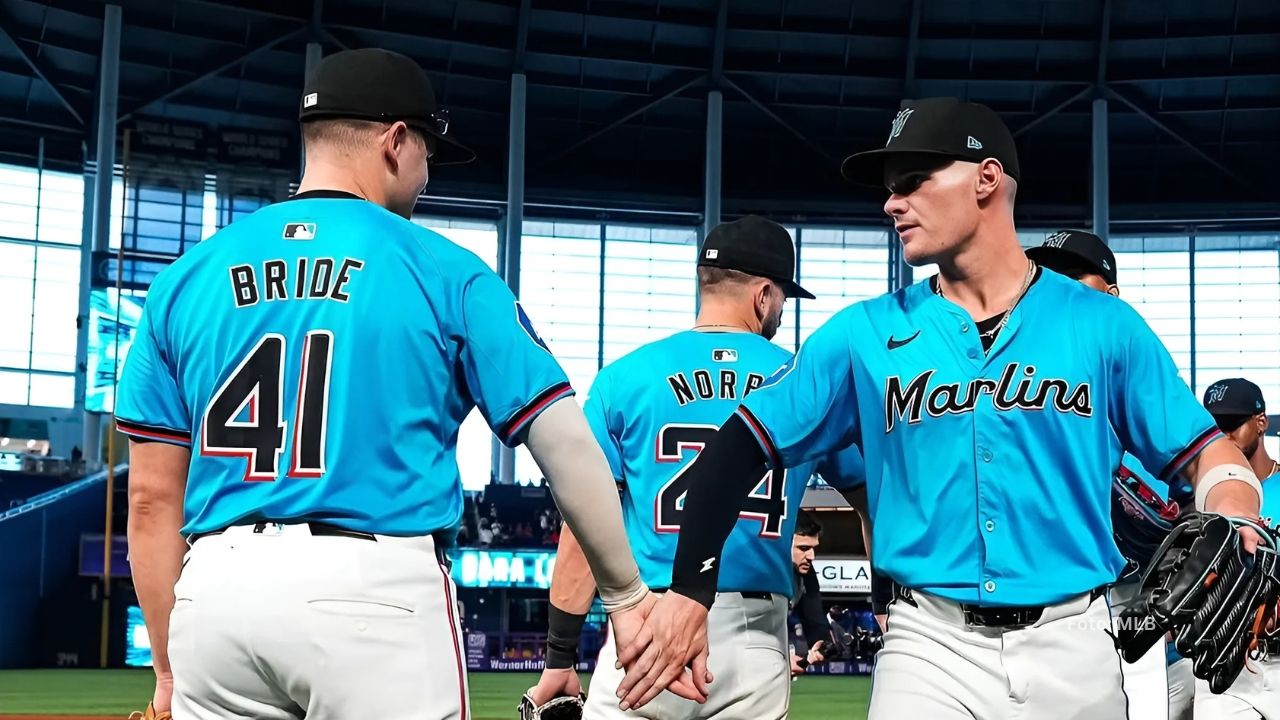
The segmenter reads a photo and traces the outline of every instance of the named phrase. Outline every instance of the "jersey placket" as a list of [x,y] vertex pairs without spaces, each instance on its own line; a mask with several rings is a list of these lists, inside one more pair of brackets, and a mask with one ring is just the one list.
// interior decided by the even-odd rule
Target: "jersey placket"
[[[999,425],[993,398],[990,394],[983,394],[970,414],[973,448],[972,463],[977,513],[973,521],[982,551],[977,582],[979,604],[1000,604],[1000,553],[991,550],[1001,544],[1005,516],[998,492],[984,492],[988,486],[995,488],[1000,485],[998,448],[1010,440],[996,438],[994,431]],[[987,379],[998,382],[1001,363],[996,360],[1016,335],[1021,319],[1021,307],[1015,307],[1008,321],[995,338],[989,351],[984,351],[981,336],[976,323],[966,310],[945,298],[936,297],[946,312],[940,318],[940,330],[953,351],[957,368],[962,369],[964,384],[980,379]],[[993,554],[997,563],[992,568]]]

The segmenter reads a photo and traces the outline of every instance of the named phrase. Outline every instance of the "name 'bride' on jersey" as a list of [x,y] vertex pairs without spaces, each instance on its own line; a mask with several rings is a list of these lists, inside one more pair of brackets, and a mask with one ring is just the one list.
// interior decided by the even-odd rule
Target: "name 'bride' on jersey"
[[888,376],[885,385],[885,433],[890,433],[898,422],[919,423],[925,411],[932,417],[972,412],[983,394],[990,394],[997,411],[1053,409],[1061,413],[1072,413],[1082,417],[1090,417],[1093,413],[1091,386],[1087,381],[1073,386],[1070,381],[1059,378],[1037,378],[1035,365],[1020,366],[1018,362],[1010,362],[1002,371],[998,380],[983,378],[972,379],[962,387],[962,383],[945,383],[930,387],[930,383],[937,369],[923,371],[904,386],[900,376]]

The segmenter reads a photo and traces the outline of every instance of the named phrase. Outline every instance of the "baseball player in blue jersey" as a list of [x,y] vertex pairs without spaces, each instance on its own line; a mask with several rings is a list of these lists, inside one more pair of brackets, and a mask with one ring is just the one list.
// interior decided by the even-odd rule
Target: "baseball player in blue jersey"
[[[1227,378],[1214,383],[1207,388],[1203,397],[1204,406],[1211,413],[1221,430],[1240,448],[1258,477],[1263,478],[1264,498],[1260,514],[1263,522],[1275,529],[1280,518],[1280,464],[1270,457],[1262,440],[1269,426],[1264,398],[1259,386],[1243,378]],[[1280,636],[1273,627],[1259,643],[1257,659],[1249,663],[1230,687],[1223,694],[1212,694],[1205,680],[1195,679],[1194,714],[1197,720],[1280,720]]]
[[[1125,303],[1034,265],[1019,246],[1012,211],[1019,169],[1012,134],[987,107],[945,98],[917,100],[894,118],[886,147],[846,160],[846,176],[890,189],[885,211],[893,219],[908,263],[937,263],[939,275],[897,292],[850,306],[817,329],[793,359],[747,399],[693,463],[685,511],[702,522],[682,525],[670,591],[660,600],[646,629],[671,642],[660,651],[627,647],[619,659],[632,664],[619,691],[632,706],[646,701],[669,675],[662,652],[683,652],[682,661],[706,652],[699,638],[675,640],[702,625],[713,594],[723,550],[748,473],[806,462],[853,441],[865,457],[875,565],[901,589],[889,609],[888,628],[875,668],[870,718],[1125,718],[1120,666],[1104,594],[1124,566],[1110,531],[1111,476],[1125,450],[1167,479],[1182,475],[1196,486],[1196,508],[1231,516],[1257,517],[1262,489],[1240,452],[1219,430],[1180,378],[1166,350],[1136,312]],[[1239,531],[1250,553],[1262,538],[1252,528]]]
[[[1111,497],[1111,514],[1114,538],[1126,564],[1121,576],[1108,593],[1112,617],[1119,624],[1121,614],[1140,600],[1142,577],[1152,561],[1158,547],[1169,533],[1182,505],[1191,503],[1190,488],[1180,481],[1172,494],[1167,484],[1153,479],[1131,456],[1126,455],[1114,474]],[[1027,250],[1027,256],[1044,268],[1073,279],[1100,292],[1119,297],[1118,268],[1114,254],[1099,236],[1079,230],[1062,230],[1048,236],[1040,246]],[[1170,720],[1177,708],[1166,643],[1155,643],[1138,661],[1122,664],[1123,684],[1130,720]],[[1180,706],[1189,709],[1189,702]],[[1194,689],[1194,678],[1189,685]]]
[[[762,218],[750,216],[715,227],[700,249],[697,272],[701,307],[693,328],[641,347],[600,370],[583,409],[622,490],[625,525],[645,583],[656,589],[669,586],[677,535],[683,525],[698,519],[685,513],[687,466],[732,411],[791,355],[770,341],[780,325],[785,299],[814,297],[792,280],[795,270],[794,248],[785,228]],[[725,566],[719,575],[717,602],[708,620],[709,668],[715,679],[702,705],[667,693],[638,711],[620,711],[615,693],[623,672],[615,669],[616,653],[606,644],[599,657],[583,717],[593,720],[612,718],[780,720],[786,716],[791,682],[787,635],[788,603],[793,591],[791,541],[807,481],[815,470],[813,461],[770,470],[759,468],[744,496],[728,540]],[[563,535],[551,588],[552,607],[546,672],[524,706],[541,706],[557,694],[576,695],[579,687],[572,670],[584,613],[595,591],[590,572],[573,542],[565,544]],[[840,488],[840,478],[828,472],[827,482]]]
[[463,501],[454,452],[459,425],[475,406],[505,444],[526,443],[580,537],[619,637],[632,636],[654,602],[631,556],[608,466],[575,402],[565,375],[504,283],[474,255],[407,220],[425,183],[431,154],[455,146],[423,70],[405,56],[373,49],[334,54],[319,63],[300,104],[307,166],[298,195],[239,220],[189,251],[156,277],[121,382],[117,426],[131,437],[129,538],[133,576],[151,640],[158,685],[150,710],[184,718],[467,718],[469,706],[454,592],[443,554],[459,523]]

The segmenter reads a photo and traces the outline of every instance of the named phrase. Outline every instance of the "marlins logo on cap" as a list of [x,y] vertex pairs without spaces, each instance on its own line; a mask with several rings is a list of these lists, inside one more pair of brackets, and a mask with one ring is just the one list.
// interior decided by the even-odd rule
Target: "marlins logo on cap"
[[900,111],[895,117],[891,125],[891,131],[888,141],[900,135],[907,121],[913,112],[912,108],[907,108]]

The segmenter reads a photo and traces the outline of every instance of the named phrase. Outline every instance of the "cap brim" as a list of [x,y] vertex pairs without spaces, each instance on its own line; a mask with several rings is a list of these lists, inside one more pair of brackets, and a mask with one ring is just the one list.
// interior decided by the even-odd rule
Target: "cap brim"
[[933,156],[939,159],[962,159],[951,153],[926,150],[898,150],[886,148],[881,148],[851,155],[844,160],[841,167],[842,176],[851,182],[863,185],[883,188],[885,184],[884,179],[884,165],[888,158],[895,156],[915,155],[922,156]]
[[784,279],[774,280],[783,288],[785,296],[789,298],[812,299],[816,299],[814,295],[792,280]]
[[416,129],[429,135],[433,140],[436,147],[430,163],[433,167],[464,165],[475,161],[477,157],[475,151],[464,145],[451,136],[439,134],[422,126],[415,126]]

